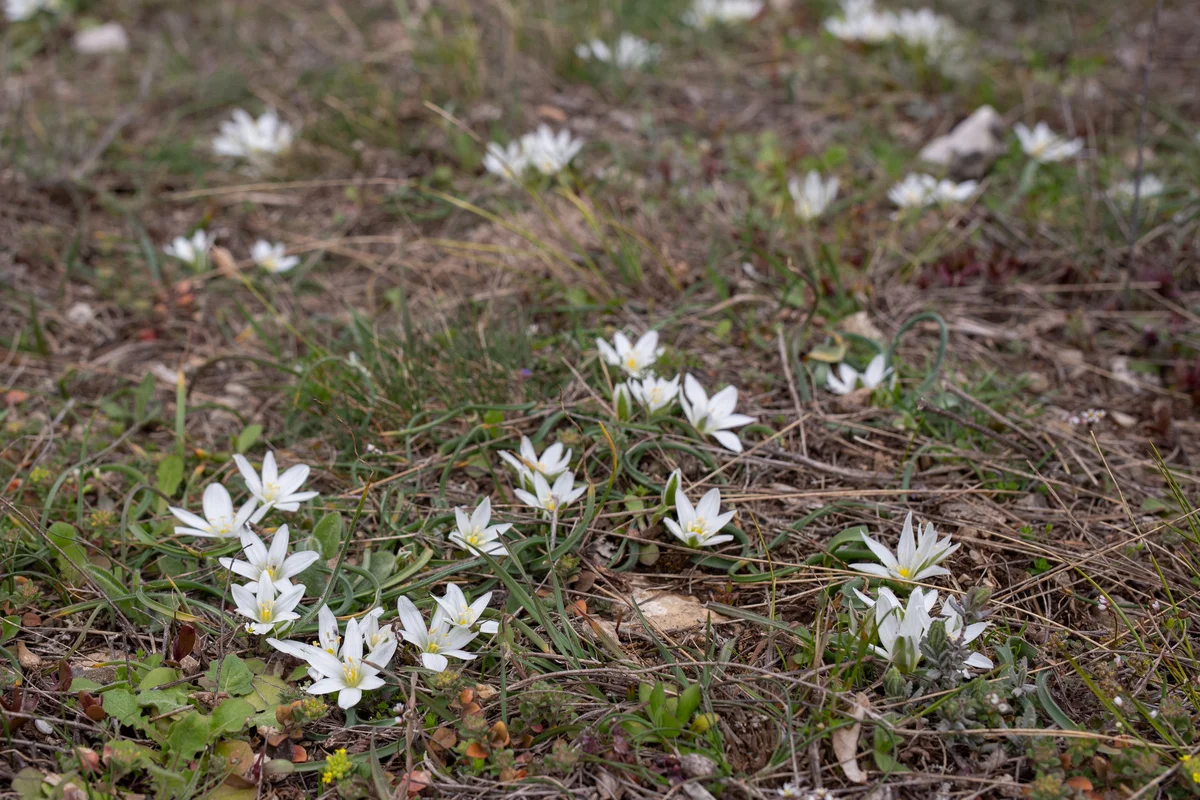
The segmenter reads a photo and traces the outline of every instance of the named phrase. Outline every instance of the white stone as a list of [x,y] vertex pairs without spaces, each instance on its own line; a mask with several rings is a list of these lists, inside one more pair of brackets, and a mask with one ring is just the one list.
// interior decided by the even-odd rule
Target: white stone
[[934,139],[921,150],[919,157],[922,161],[945,166],[950,166],[965,160],[989,160],[1004,150],[1003,136],[1006,130],[999,115],[989,104],[979,108],[947,134]]

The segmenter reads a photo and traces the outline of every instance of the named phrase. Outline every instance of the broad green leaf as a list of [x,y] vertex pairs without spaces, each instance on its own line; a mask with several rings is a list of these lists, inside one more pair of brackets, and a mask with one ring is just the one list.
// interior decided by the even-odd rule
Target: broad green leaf
[[145,723],[140,707],[134,694],[126,689],[115,689],[103,694],[102,707],[106,713],[123,724],[144,729]]
[[371,574],[382,584],[394,572],[396,564],[396,558],[395,554],[384,551],[376,551],[371,553],[370,563],[368,569]]
[[44,777],[41,771],[32,767],[25,767],[13,777],[11,783],[11,788],[21,800],[42,800],[43,796],[41,789],[44,782]]
[[90,679],[80,677],[76,677],[72,679],[69,689],[72,693],[85,690],[91,692],[101,688],[102,684]]
[[263,426],[259,424],[252,424],[246,426],[237,437],[236,446],[237,453],[242,454],[246,453],[259,439],[263,431]]
[[339,512],[333,512],[326,515],[318,522],[313,531],[313,537],[318,544],[321,557],[326,560],[336,557],[341,547],[344,530],[343,518]]
[[161,461],[157,469],[157,489],[168,497],[173,497],[178,489],[183,477],[184,465],[182,458],[177,455],[170,455]]
[[48,535],[51,541],[57,546],[61,548],[65,548],[70,544],[76,542],[77,538],[77,534],[75,528],[70,524],[63,522],[56,522],[51,525],[48,530]]
[[806,359],[825,363],[834,364],[838,363],[844,360],[847,352],[847,344],[839,337],[835,336],[832,343],[819,345],[815,347],[806,355]]
[[251,692],[246,695],[244,699],[248,702],[258,711],[264,711],[279,704],[284,691],[292,690],[288,683],[273,675],[260,675],[253,678],[253,684]]
[[11,615],[0,618],[0,644],[6,641],[16,634],[20,627],[19,620],[21,619],[16,615]]
[[139,692],[161,686],[179,679],[179,675],[176,670],[168,667],[157,667],[147,672],[138,685]]
[[236,733],[244,727],[247,720],[255,711],[254,707],[244,699],[233,697],[225,700],[213,710],[212,721],[211,739],[214,740],[226,734]]
[[152,763],[154,759],[154,751],[147,747],[127,739],[115,739],[105,745],[105,752],[109,759],[109,763],[115,767],[118,773],[128,771]]
[[172,759],[177,763],[190,760],[207,746],[212,728],[212,718],[194,711],[178,718],[170,727],[165,742],[166,747],[171,751]]
[[188,707],[186,696],[186,688],[181,686],[183,693],[168,690],[154,689],[147,689],[138,693],[137,698],[140,707],[153,706],[156,710],[156,714],[164,714]]
[[215,686],[215,691],[225,692],[231,695],[239,696],[248,694],[254,690],[254,676],[242,660],[236,655],[228,654],[221,663],[219,679],[220,683],[216,687],[217,677],[217,662],[212,663],[206,676],[210,685]]

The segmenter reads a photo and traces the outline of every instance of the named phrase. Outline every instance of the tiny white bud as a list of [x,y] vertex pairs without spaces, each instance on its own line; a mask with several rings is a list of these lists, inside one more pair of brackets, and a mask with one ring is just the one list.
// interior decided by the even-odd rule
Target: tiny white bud
[[1123,698],[1118,696],[1113,699],[1113,704],[1119,708],[1123,707],[1124,703]]

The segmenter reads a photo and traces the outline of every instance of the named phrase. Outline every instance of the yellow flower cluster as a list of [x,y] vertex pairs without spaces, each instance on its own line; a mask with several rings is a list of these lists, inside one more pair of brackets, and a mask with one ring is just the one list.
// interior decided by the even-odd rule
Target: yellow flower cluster
[[1189,776],[1194,783],[1200,785],[1200,763],[1200,759],[1196,759],[1189,755],[1185,755],[1180,758],[1182,770]]
[[353,766],[347,755],[346,750],[343,748],[338,750],[326,759],[326,768],[322,776],[322,782],[325,784],[330,784],[347,776],[352,771]]

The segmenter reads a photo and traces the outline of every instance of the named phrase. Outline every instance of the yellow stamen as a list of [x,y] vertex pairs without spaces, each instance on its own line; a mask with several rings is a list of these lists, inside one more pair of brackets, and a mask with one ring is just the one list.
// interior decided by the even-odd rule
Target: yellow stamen
[[905,578],[909,578],[911,574],[909,568],[902,567],[897,570],[900,577]]

